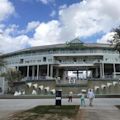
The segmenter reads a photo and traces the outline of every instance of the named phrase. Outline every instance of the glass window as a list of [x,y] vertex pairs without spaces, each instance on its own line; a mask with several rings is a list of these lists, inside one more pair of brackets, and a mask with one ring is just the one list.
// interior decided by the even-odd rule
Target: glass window
[[46,57],[43,57],[43,61],[46,62]]

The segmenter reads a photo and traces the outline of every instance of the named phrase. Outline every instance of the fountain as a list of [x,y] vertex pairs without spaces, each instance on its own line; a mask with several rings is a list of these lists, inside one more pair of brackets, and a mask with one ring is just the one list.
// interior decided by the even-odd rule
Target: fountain
[[43,90],[44,86],[42,85],[41,84],[38,88],[41,90]]
[[94,89],[97,95],[98,94],[100,93],[99,89],[100,91],[100,87],[98,86],[94,86]]
[[45,87],[44,89],[46,94],[47,93],[48,93],[50,88],[49,87]]
[[55,89],[50,90],[51,93],[54,94],[55,94]]
[[22,95],[25,95],[25,91],[24,92],[23,90]]
[[119,83],[115,81],[113,83],[114,87],[115,86]]
[[113,86],[112,85],[112,83],[107,83],[107,87]]
[[37,95],[36,89],[35,91],[33,88],[32,95]]
[[33,84],[33,86],[36,90],[38,86],[38,84]]
[[28,85],[29,89],[32,85],[32,83],[27,83],[27,87]]
[[102,94],[106,94],[107,90],[107,88],[106,90],[107,86],[103,84],[101,85],[102,93]]
[[21,95],[21,91],[17,92],[19,91],[15,91],[14,96],[18,96]]
[[101,87],[101,89],[105,89],[106,87],[106,85],[102,84]]

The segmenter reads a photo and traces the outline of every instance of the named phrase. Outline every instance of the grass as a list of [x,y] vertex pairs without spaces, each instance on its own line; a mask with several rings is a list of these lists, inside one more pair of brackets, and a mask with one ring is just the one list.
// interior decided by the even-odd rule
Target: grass
[[117,108],[120,109],[120,105],[116,105]]
[[74,120],[75,117],[78,112],[79,108],[80,107],[75,105],[71,105],[55,106],[50,105],[48,106],[38,106],[33,108],[26,111],[21,112],[16,114],[12,116],[13,117],[9,119],[12,120],[10,119],[14,120],[65,120],[63,119],[68,120]]

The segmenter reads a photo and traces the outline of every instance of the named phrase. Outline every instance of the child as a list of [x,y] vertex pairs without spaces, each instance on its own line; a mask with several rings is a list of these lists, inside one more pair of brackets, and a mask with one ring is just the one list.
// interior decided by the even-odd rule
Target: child
[[87,106],[85,104],[85,91],[82,91],[82,93],[80,99],[80,106],[82,107],[85,106],[83,107]]

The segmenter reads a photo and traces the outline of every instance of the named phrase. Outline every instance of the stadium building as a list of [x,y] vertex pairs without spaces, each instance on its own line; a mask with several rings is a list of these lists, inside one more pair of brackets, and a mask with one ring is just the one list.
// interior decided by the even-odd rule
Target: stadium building
[[[81,89],[88,89],[86,88],[91,87],[94,89],[101,88],[102,84],[103,85],[107,86],[109,82],[110,83],[112,84],[119,81],[120,75],[120,55],[118,51],[114,49],[114,46],[109,44],[89,43],[84,43],[79,40],[77,38],[69,42],[62,44],[49,45],[43,46],[33,47],[13,52],[5,54],[2,55],[2,56],[6,62],[8,68],[13,68],[22,72],[20,73],[24,76],[21,82],[28,83],[32,82],[31,83],[35,84],[36,83],[40,85],[52,87],[50,88],[53,89],[53,85],[55,87],[64,89],[65,93],[69,92],[71,90],[78,94]],[[50,85],[54,80],[54,84]],[[89,81],[93,82],[89,84]]]

